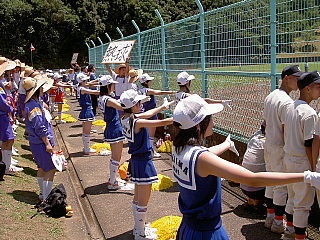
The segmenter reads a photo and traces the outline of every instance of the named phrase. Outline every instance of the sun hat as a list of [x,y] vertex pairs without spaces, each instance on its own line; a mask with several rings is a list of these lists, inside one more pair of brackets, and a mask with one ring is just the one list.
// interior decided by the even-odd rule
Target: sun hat
[[4,73],[8,65],[8,60],[4,57],[0,57],[0,76]]
[[[120,73],[120,68],[125,68],[128,66],[125,64],[122,64],[118,65],[115,69],[115,73],[118,74]],[[129,67],[129,71],[133,68]]]
[[34,75],[39,75],[40,73],[34,69],[32,68],[34,67],[27,66],[24,71],[23,71],[21,75],[22,75],[23,78],[26,78],[33,74]]
[[62,78],[63,76],[57,72],[55,74],[54,72],[53,78],[54,80]]
[[27,95],[25,101],[25,103],[31,98],[36,91],[38,89],[45,84],[46,80],[43,78],[39,79],[38,81],[33,78],[29,77],[28,77],[26,78],[25,78],[22,84],[22,87],[24,87],[26,91]]
[[145,73],[143,74],[139,77],[139,81],[142,83],[144,83],[150,80],[153,80],[155,78],[148,75],[150,74]]
[[8,70],[12,70],[13,69],[17,66],[16,62],[15,62],[11,60],[10,61],[9,59],[8,64],[6,68],[6,72]]
[[219,103],[212,104],[208,104],[205,100],[198,95],[196,94],[192,94],[192,95],[182,100],[177,104],[175,109],[173,113],[173,120],[181,124],[180,128],[183,129],[188,129],[195,126],[201,122],[207,115],[211,115],[219,112],[223,110],[223,105]]
[[312,83],[320,83],[320,76],[318,71],[316,69],[315,71],[303,73],[299,78],[297,83],[299,90],[301,90]]
[[190,75],[186,72],[184,71],[180,73],[179,73],[177,77],[177,81],[178,85],[185,85],[192,80],[195,79],[194,75]]
[[133,69],[129,71],[128,83],[129,82],[131,83],[137,81],[143,73],[143,70],[141,69],[136,69],[138,70]]
[[300,77],[303,73],[300,68],[299,65],[290,65],[286,67],[285,67],[282,72],[281,76],[282,80],[286,75],[289,76],[291,75]]
[[134,106],[140,101],[142,103],[148,100],[149,98],[145,95],[139,95],[138,92],[133,89],[130,89],[123,92],[120,97],[120,102],[123,106],[122,105],[123,109],[128,109]]
[[82,82],[90,79],[90,77],[82,73],[80,73],[77,75],[77,79],[78,83],[81,83]]
[[109,75],[104,75],[99,78],[98,79],[99,82],[101,86],[106,86],[113,83],[118,83],[117,81],[113,80],[113,78]]
[[44,85],[43,86],[43,92],[46,92],[53,86],[54,80],[50,78],[47,78],[49,77],[45,74],[41,75],[38,75],[33,78],[37,81],[38,81],[42,79],[46,80],[45,81]]
[[70,73],[68,74],[74,73],[74,69],[70,68],[70,70],[69,68],[67,72]]

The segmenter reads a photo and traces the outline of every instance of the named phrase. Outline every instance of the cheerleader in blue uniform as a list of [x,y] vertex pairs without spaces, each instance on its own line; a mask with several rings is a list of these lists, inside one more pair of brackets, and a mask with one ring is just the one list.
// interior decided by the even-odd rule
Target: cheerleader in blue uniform
[[92,122],[95,121],[95,117],[93,112],[92,110],[92,106],[90,94],[100,95],[98,90],[92,90],[87,88],[87,87],[92,86],[97,83],[97,80],[92,81],[89,83],[86,82],[89,80],[89,76],[81,73],[79,74],[78,74],[77,78],[79,85],[77,89],[77,96],[79,103],[81,107],[82,108],[78,119],[83,122],[82,123],[82,127],[83,129],[82,134],[82,138],[84,149],[83,147],[84,154],[96,153],[96,150],[90,148],[90,133],[92,125]]
[[[140,76],[138,80],[139,80],[143,88],[140,89],[140,91],[143,95],[150,96],[150,101],[143,103],[143,111],[147,111],[156,107],[156,100],[155,95],[162,95],[173,94],[176,92],[174,91],[167,91],[155,90],[150,88],[152,84],[152,80],[154,80],[154,77],[149,76],[149,74],[145,73]],[[159,153],[155,151],[154,146],[154,138],[156,130],[156,127],[149,127],[150,143],[153,149],[153,157],[162,157]],[[158,117],[156,113],[155,115],[148,119],[153,120],[158,119]]]
[[152,160],[152,148],[149,139],[148,127],[158,127],[172,124],[172,118],[169,118],[161,120],[147,120],[152,116],[169,107],[174,102],[169,102],[165,100],[163,105],[157,108],[152,109],[144,113],[140,113],[141,104],[149,98],[138,94],[135,90],[131,89],[124,92],[120,97],[120,102],[125,114],[121,121],[123,132],[128,141],[129,149],[129,153],[131,157],[128,168],[130,180],[135,184],[135,192],[132,207],[135,223],[134,232],[135,240],[142,239],[155,239],[156,234],[146,231],[145,224],[148,203],[150,198],[152,183],[158,182],[157,173]]
[[104,121],[108,124],[104,132],[105,142],[109,143],[111,148],[110,171],[110,178],[108,184],[108,190],[115,190],[120,188],[121,184],[116,180],[116,176],[120,162],[122,154],[123,144],[125,137],[123,136],[121,123],[120,123],[118,110],[123,111],[119,101],[115,99],[115,95],[114,90],[115,90],[115,86],[118,82],[112,79],[111,75],[106,75],[99,78],[100,88],[100,96],[98,100],[98,106],[100,110],[104,113]]
[[183,214],[183,218],[176,237],[177,240],[229,240],[228,236],[222,225],[221,214],[221,178],[223,178],[255,187],[287,184],[297,182],[307,182],[318,188],[320,187],[320,173],[307,171],[303,173],[280,173],[262,172],[254,173],[238,165],[223,159],[217,156],[231,148],[234,142],[227,140],[219,145],[208,148],[202,147],[201,145],[205,137],[212,135],[213,122],[211,116],[223,109],[222,104],[209,104],[198,95],[194,94],[182,100],[177,105],[173,113],[174,125],[180,129],[180,130],[173,142],[174,148],[172,154],[172,167],[174,175],[179,185],[180,192],[178,201],[180,210]]

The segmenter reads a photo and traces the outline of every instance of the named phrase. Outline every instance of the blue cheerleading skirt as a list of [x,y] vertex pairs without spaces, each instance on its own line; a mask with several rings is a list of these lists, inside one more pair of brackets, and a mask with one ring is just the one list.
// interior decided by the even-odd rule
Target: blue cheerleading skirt
[[90,105],[90,107],[82,109],[79,115],[78,120],[81,121],[95,121],[95,117],[93,111],[92,112],[92,108]]

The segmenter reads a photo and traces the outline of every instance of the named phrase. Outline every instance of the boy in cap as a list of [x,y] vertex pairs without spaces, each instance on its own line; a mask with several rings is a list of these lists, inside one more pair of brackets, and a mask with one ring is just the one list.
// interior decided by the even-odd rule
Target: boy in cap
[[[284,138],[283,134],[285,115],[286,117],[289,105],[293,103],[292,99],[289,95],[290,92],[298,89],[297,82],[299,77],[303,74],[298,65],[289,65],[283,69],[281,76],[282,80],[280,88],[273,91],[267,96],[264,102],[264,106],[263,117],[266,122],[266,140],[264,154],[266,165],[266,170],[270,172],[275,172],[284,171],[283,166],[283,161],[284,153],[283,149],[284,145]],[[285,212],[285,208],[287,197],[287,188],[284,184],[280,186],[267,186],[265,194],[267,201],[267,217],[265,223],[265,227],[269,228],[276,233],[283,233],[285,229],[283,221],[283,216]]]
[[[309,105],[311,101],[319,98],[320,94],[320,77],[317,71],[301,74],[298,80],[298,87],[300,91],[299,99],[289,106],[285,120],[284,133],[284,170],[287,172],[292,172],[299,173],[309,170],[311,170],[314,165],[312,158],[312,145],[315,123],[319,120],[315,110]],[[309,212],[314,201],[315,189],[307,183],[293,183],[287,185],[288,193],[288,197],[287,204],[285,209],[287,214],[287,225],[284,237],[285,240],[294,239],[306,239],[306,230],[308,223]]]

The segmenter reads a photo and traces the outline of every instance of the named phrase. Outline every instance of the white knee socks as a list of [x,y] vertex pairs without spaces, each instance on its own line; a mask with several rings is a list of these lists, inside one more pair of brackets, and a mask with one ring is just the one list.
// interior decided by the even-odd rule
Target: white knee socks
[[116,176],[118,169],[119,166],[119,162],[112,159],[110,159],[110,178],[109,182],[112,184],[114,184],[115,180],[116,180]]
[[89,152],[90,150],[90,135],[82,134],[82,139],[84,148],[84,152]]
[[145,227],[145,223],[147,214],[147,206],[140,206],[136,205],[136,212],[134,216],[135,222],[135,227],[137,232],[142,236],[146,235],[145,234],[144,231]]
[[43,181],[43,189],[42,196],[43,194],[43,199],[46,199],[47,197],[50,193],[52,189],[53,181]]
[[11,164],[12,150],[1,150],[2,156],[2,160],[5,164],[6,165],[6,169],[9,169]]

